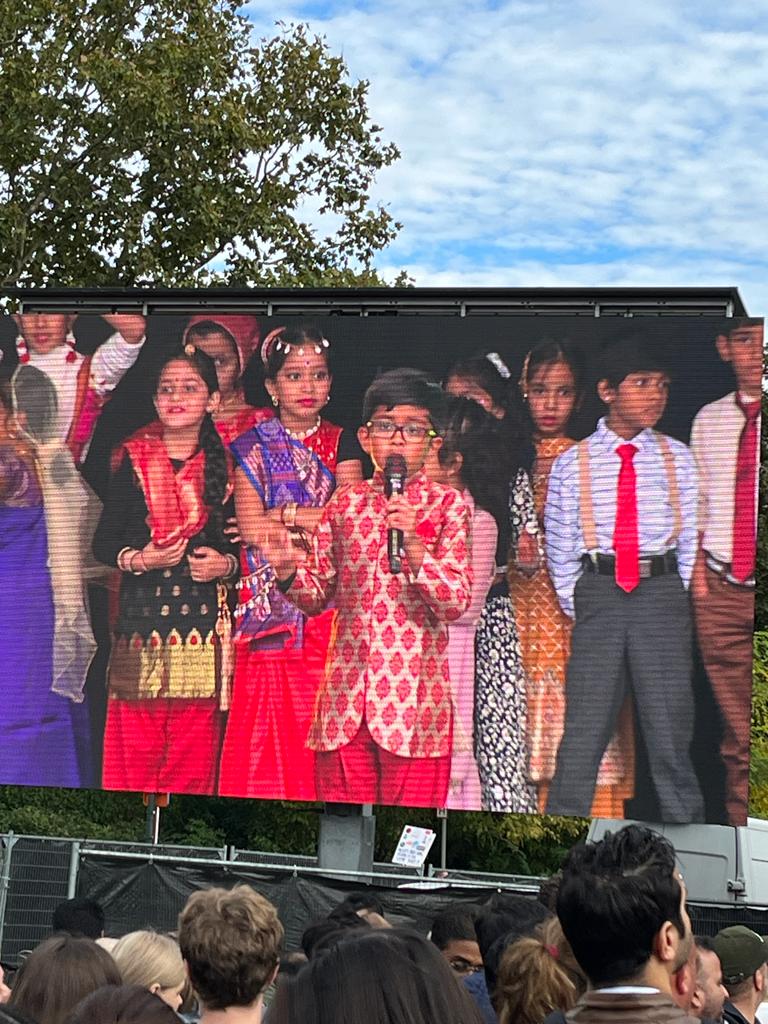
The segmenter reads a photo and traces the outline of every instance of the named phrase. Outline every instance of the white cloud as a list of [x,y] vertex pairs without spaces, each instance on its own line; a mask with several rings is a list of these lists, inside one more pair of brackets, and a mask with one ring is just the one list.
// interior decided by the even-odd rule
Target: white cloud
[[271,34],[275,19],[304,20],[347,60],[353,77],[369,79],[371,116],[402,149],[402,160],[381,173],[374,192],[404,224],[403,232],[377,264],[409,270],[418,283],[648,285],[739,284],[752,312],[768,308],[764,240],[768,235],[768,206],[764,198],[768,100],[768,32],[758,4],[736,3],[726,11],[712,0],[672,4],[659,0],[632,6],[609,0],[561,0],[493,3],[444,0],[439,7],[424,0],[373,0],[355,5],[284,0],[282,5],[255,0],[247,7],[258,34]]

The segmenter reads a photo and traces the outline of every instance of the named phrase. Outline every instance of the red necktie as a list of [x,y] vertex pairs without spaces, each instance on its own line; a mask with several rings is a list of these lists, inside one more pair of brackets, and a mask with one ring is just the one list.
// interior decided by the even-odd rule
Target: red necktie
[[744,403],[737,391],[736,402],[746,419],[739,441],[736,469],[731,574],[741,583],[754,574],[756,551],[755,489],[758,467],[758,439],[757,418],[760,412],[760,400]]
[[617,491],[616,517],[613,543],[615,554],[615,580],[617,585],[627,592],[634,590],[639,582],[639,552],[636,486],[636,473],[633,464],[633,459],[638,449],[635,445],[627,443],[619,446],[615,451],[621,459],[621,466],[619,471]]

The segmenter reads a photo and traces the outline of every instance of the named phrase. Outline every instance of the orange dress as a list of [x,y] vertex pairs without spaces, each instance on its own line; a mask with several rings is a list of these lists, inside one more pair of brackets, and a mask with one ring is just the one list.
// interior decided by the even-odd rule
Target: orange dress
[[[529,756],[529,778],[537,785],[539,809],[543,812],[546,807],[549,785],[554,775],[557,753],[564,729],[566,669],[570,650],[571,621],[561,609],[545,566],[543,522],[549,476],[554,460],[576,442],[568,438],[558,437],[537,440],[532,480],[535,503],[540,529],[540,567],[532,576],[523,574],[511,562],[508,573],[510,592],[519,634],[523,665],[525,670],[528,712],[527,724]],[[592,811],[594,817],[623,818],[624,801],[632,796],[634,783],[634,734],[630,706],[626,705],[622,710],[617,734],[608,746],[600,765]]]

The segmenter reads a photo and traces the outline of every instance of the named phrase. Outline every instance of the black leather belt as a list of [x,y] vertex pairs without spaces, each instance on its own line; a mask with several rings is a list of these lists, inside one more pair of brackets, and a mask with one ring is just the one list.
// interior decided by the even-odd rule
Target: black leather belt
[[[676,551],[672,549],[663,554],[650,556],[640,556],[639,561],[639,579],[646,579],[678,571],[678,563]],[[585,572],[615,577],[615,555],[596,553],[583,555],[581,561]]]

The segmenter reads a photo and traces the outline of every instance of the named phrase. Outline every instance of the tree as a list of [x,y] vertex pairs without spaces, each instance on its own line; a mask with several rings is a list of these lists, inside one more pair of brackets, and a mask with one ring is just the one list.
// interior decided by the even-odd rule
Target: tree
[[[381,283],[372,269],[372,257],[393,238],[399,228],[385,208],[371,204],[369,192],[376,173],[400,155],[368,118],[366,81],[350,82],[345,64],[303,26],[281,26],[276,37],[253,44],[248,21],[238,14],[235,0],[34,0],[21,4],[0,0],[0,102],[3,114],[0,155],[0,278],[3,285],[125,285],[194,286],[219,282],[255,285]],[[309,223],[319,219],[329,226],[325,235]]]

